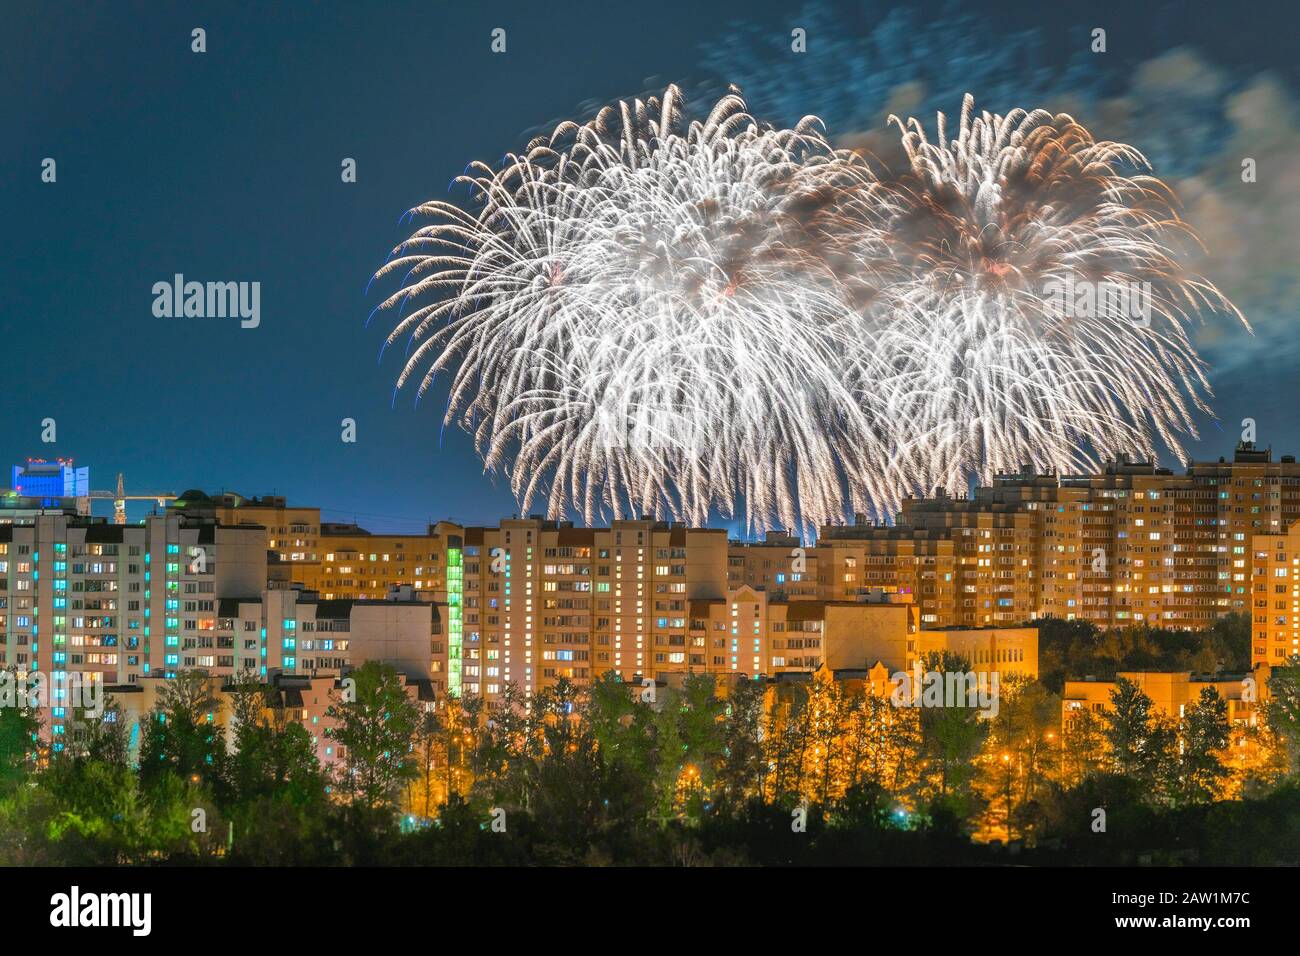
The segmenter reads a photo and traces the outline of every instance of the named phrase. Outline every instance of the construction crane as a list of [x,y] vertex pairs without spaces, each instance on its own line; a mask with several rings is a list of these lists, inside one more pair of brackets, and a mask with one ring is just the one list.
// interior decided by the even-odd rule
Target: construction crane
[[159,507],[165,506],[166,502],[176,500],[177,496],[173,494],[159,493],[129,495],[125,494],[123,473],[118,473],[116,492],[90,490],[89,497],[96,500],[112,500],[114,504],[114,524],[123,525],[127,524],[126,513],[126,502],[136,500],[151,500],[156,501]]

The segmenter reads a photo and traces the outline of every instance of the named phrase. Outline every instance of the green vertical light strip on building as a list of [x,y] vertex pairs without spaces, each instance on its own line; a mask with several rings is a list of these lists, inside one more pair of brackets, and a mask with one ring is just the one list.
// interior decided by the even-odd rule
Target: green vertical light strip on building
[[462,550],[458,548],[449,548],[447,554],[448,632],[448,677],[447,684],[448,692],[451,696],[460,697],[462,688],[462,659],[463,637],[462,609],[463,597],[463,571]]

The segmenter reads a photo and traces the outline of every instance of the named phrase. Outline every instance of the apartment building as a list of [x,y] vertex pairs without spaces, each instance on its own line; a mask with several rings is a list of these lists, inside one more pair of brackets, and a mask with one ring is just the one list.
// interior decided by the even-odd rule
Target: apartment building
[[408,585],[419,591],[427,591],[445,602],[448,551],[453,547],[450,538],[464,535],[461,526],[440,521],[423,534],[374,534],[356,525],[323,524],[319,541],[321,557],[319,563],[292,566],[293,580],[329,599],[382,599],[392,587]]
[[1253,537],[1250,568],[1252,637],[1252,663],[1279,665],[1300,654],[1300,522],[1295,522],[1282,534],[1258,534]]
[[908,596],[917,606],[922,626],[1003,626],[1031,619],[1037,610],[1038,551],[1035,514],[999,504],[941,496],[931,499],[908,501],[894,526],[873,525],[860,516],[853,524],[821,527],[816,545],[805,545],[791,536],[770,534],[761,544],[733,543],[729,556],[729,585],[756,585],[785,600],[852,601],[879,590]]
[[851,525],[822,527],[815,546],[781,533],[755,544],[733,544],[728,563],[729,585],[753,584],[792,600],[843,600],[876,587],[914,597],[926,628],[1005,626],[1044,616],[1088,620],[1104,628],[1134,624],[1186,629],[1203,629],[1225,614],[1251,609],[1251,538],[1284,533],[1300,516],[1300,469],[1292,455],[1273,462],[1272,453],[1242,442],[1231,460],[1194,463],[1181,475],[1149,463],[1117,461],[1094,475],[1061,476],[1024,473],[1000,476],[970,496],[908,499],[893,526],[877,526],[860,519]]
[[[418,619],[416,643],[405,644],[403,666],[456,693],[498,700],[509,682],[532,694],[564,678],[583,680],[611,670],[628,680],[694,671],[765,674],[814,668],[836,657],[834,634],[857,656],[904,661],[947,640],[905,636],[926,632],[1006,634],[1035,617],[1053,615],[1110,627],[1134,623],[1186,628],[1208,627],[1220,614],[1293,596],[1261,593],[1261,577],[1279,575],[1273,538],[1251,547],[1254,536],[1283,536],[1300,515],[1300,467],[1243,443],[1231,460],[1192,464],[1183,475],[1147,463],[1119,461],[1092,475],[1005,474],[968,496],[910,499],[890,527],[865,522],[822,528],[815,544],[778,531],[755,543],[728,542],[724,532],[643,518],[592,528],[518,515],[490,528],[440,523],[419,534],[374,534],[356,525],[321,524],[318,509],[290,507],[283,498],[185,492],[167,513],[188,527],[235,528],[263,535],[270,595],[260,585],[222,594],[221,614],[202,618],[159,665],[210,667],[218,674],[253,667],[261,674],[326,674],[370,656],[389,659],[403,640],[397,618],[365,625],[376,647],[359,656],[355,637],[307,636],[316,627],[355,629],[370,601],[386,615],[397,614],[387,598],[400,587]],[[1256,658],[1277,661],[1300,645],[1297,608],[1256,607]],[[1025,652],[971,645],[954,636],[950,644],[998,663],[1020,663]],[[907,623],[887,627],[901,650],[873,631],[891,614],[876,605],[907,605]]]
[[320,508],[289,506],[283,496],[246,497],[229,491],[211,497],[200,490],[192,489],[182,493],[177,499],[169,504],[167,510],[189,523],[211,523],[232,527],[255,527],[263,530],[268,558],[268,574],[270,579],[279,583],[299,581],[320,567]]
[[1086,619],[1105,627],[1135,623],[1186,629],[1206,628],[1222,615],[1249,609],[1251,538],[1256,535],[1281,533],[1300,516],[1300,469],[1292,455],[1273,462],[1271,452],[1241,442],[1231,460],[1193,463],[1182,476],[1146,463],[1116,462],[1097,475],[1060,477],[1012,476],[999,479],[991,489],[982,489],[976,497],[1039,512],[1042,578],[1039,612]]
[[953,619],[958,577],[953,539],[941,531],[920,529],[902,525],[884,526],[872,525],[860,517],[856,524],[822,527],[817,544],[807,544],[785,533],[770,533],[759,543],[730,542],[728,560],[728,587],[747,585],[762,588],[778,600],[799,601],[817,600],[854,601],[879,590],[909,596],[918,608],[923,626],[933,626]]
[[[262,529],[185,524],[174,515],[149,517],[139,525],[112,525],[63,513],[37,515],[28,523],[0,526],[0,665],[22,673],[39,672],[56,684],[75,678],[91,683],[134,684],[152,677],[168,677],[183,668],[187,650],[215,632],[218,603],[225,594],[258,593],[266,584],[266,555]],[[46,731],[58,746],[69,716],[64,690],[55,687],[44,718]]]
[[[214,718],[231,732],[230,684],[251,679],[264,685],[274,706],[309,731],[321,762],[329,763],[341,756],[326,732],[332,724],[326,713],[349,670],[369,660],[379,660],[397,669],[414,701],[425,707],[445,695],[446,647],[441,638],[441,609],[408,588],[394,590],[383,600],[321,600],[317,594],[298,588],[265,588],[255,596],[220,598],[212,619],[201,619],[198,632],[181,637],[179,669],[205,671],[217,706]],[[106,674],[104,688],[121,710],[121,719],[133,725],[152,710],[166,681],[154,678],[120,681]]]
[[444,608],[408,587],[393,589],[383,600],[323,600],[317,594],[298,587],[265,589],[253,597],[221,599],[210,633],[182,643],[182,669],[201,669],[222,680],[244,674],[268,680],[272,676],[340,677],[350,668],[371,660],[387,662],[414,679],[427,680],[442,688],[447,651],[443,633]]
[[612,670],[627,680],[652,673],[655,649],[686,638],[689,601],[725,594],[727,541],[725,532],[643,519],[613,521],[608,528],[585,528],[534,518],[503,520],[497,528],[464,528],[463,549],[449,548],[448,600],[449,684],[455,691],[494,699],[510,682],[529,694],[565,678],[583,680]]
[[[330,735],[337,722],[328,712],[345,688],[340,676],[272,674],[264,681],[265,701],[264,715],[298,723],[307,731],[317,758],[324,769],[331,768],[346,758],[346,750]],[[164,681],[146,681],[136,684],[107,687],[117,709],[116,717],[129,727],[135,727],[152,712],[165,685]],[[208,689],[214,702],[212,713],[213,721],[224,729],[227,747],[233,749],[237,723],[234,717],[234,686],[228,678],[215,676],[208,681]],[[406,694],[420,710],[431,710],[436,702],[434,689],[429,681],[399,673]],[[139,758],[140,734],[130,734],[127,756],[133,761]]]
[[898,670],[916,653],[919,620],[916,607],[901,595],[876,594],[868,601],[777,600],[765,589],[742,585],[717,598],[702,598],[690,601],[688,632],[657,637],[652,663],[654,675],[682,671],[751,676],[812,671],[824,666],[834,670],[862,668],[881,660]]

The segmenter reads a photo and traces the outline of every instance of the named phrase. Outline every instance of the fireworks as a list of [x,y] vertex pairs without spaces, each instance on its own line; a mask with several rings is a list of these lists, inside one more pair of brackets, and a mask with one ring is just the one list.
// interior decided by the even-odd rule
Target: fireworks
[[[1204,309],[1236,313],[1208,282],[1179,274],[1168,238],[1185,232],[1160,182],[1120,171],[1142,160],[1130,147],[1097,142],[1067,117],[1022,112],[972,119],[968,97],[955,141],[930,143],[918,123],[899,124],[911,166],[899,178],[881,178],[855,154],[831,148],[811,117],[788,130],[765,127],[730,93],[703,120],[685,121],[677,89],[662,97],[619,103],[585,125],[568,122],[494,169],[476,163],[462,179],[472,190],[474,212],[436,201],[411,211],[432,218],[395,251],[376,277],[404,274],[403,286],[378,308],[412,307],[388,337],[410,341],[399,387],[416,377],[422,394],[441,372],[450,376],[447,418],[471,432],[487,469],[505,471],[524,509],[543,498],[553,518],[573,510],[588,520],[652,512],[704,523],[710,511],[743,512],[749,526],[815,526],[856,510],[889,517],[904,494],[923,487],[963,488],[970,476],[1022,463],[1067,471],[1088,462],[1081,440],[1099,454],[1151,450],[1155,435],[1176,451],[1207,386],[1182,326]],[[1141,321],[1107,308],[1074,308],[1073,290],[1109,285],[1143,292]]]
[[891,437],[899,483],[925,488],[963,489],[971,473],[984,478],[1028,463],[1040,470],[1077,471],[1124,452],[1155,458],[1157,439],[1181,459],[1180,434],[1196,434],[1192,409],[1204,409],[1209,384],[1185,330],[1205,311],[1245,318],[1209,282],[1181,270],[1174,250],[1194,236],[1177,215],[1171,192],[1157,178],[1124,171],[1145,168],[1146,160],[1131,146],[1098,141],[1068,116],[1037,111],[973,117],[973,100],[966,96],[956,137],[945,143],[945,117],[940,113],[934,144],[917,121],[896,119],[911,169],[887,191],[888,221],[894,275],[887,287],[888,308],[876,311],[864,379],[884,401],[882,413],[905,426]]

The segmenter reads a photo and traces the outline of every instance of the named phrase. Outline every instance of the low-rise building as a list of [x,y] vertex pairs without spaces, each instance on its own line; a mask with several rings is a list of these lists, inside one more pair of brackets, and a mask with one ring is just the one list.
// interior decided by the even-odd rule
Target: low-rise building
[[1117,673],[1115,681],[1087,679],[1066,681],[1062,696],[1063,721],[1086,709],[1099,714],[1112,708],[1112,697],[1118,686],[1118,678],[1135,684],[1152,702],[1153,709],[1160,714],[1176,719],[1184,715],[1188,706],[1197,703],[1204,689],[1213,688],[1227,702],[1229,722],[1237,729],[1255,726],[1259,720],[1261,703],[1267,698],[1267,684],[1271,668],[1262,664],[1247,674],[1211,676],[1180,672],[1134,671]]

